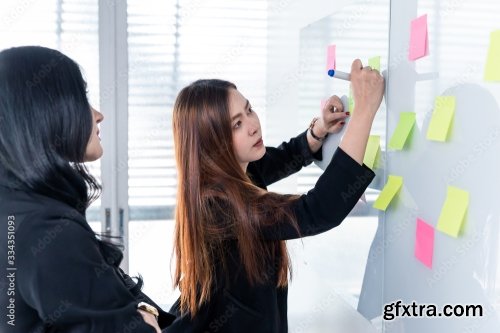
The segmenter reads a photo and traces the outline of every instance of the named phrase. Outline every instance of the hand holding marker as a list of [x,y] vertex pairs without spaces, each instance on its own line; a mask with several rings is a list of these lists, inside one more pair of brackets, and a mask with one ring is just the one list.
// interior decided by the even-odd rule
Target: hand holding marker
[[329,76],[334,77],[345,80],[350,81],[350,74],[336,70],[336,45],[329,45],[327,49],[327,54],[326,69]]
[[[326,68],[329,76],[348,81],[350,81],[350,73],[348,73],[336,70],[336,45],[329,45],[327,49],[327,63]],[[371,66],[363,66],[366,68],[372,69],[372,66],[376,69],[379,70],[380,64],[380,59],[377,62],[376,57],[369,60],[369,63]],[[370,63],[373,59],[376,61],[373,65]]]
[[[331,78],[332,77],[344,80],[349,81],[351,80],[351,76],[350,73],[340,71],[332,69],[330,69],[329,71],[328,69],[328,74]],[[364,66],[364,68],[372,68],[369,66]]]

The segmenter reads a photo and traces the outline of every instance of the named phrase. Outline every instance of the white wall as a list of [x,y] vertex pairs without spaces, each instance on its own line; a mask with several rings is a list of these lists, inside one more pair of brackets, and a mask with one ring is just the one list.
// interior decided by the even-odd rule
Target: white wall
[[[290,332],[373,332],[374,328],[356,312],[357,296],[361,287],[363,274],[369,248],[377,226],[376,221],[368,217],[351,217],[349,221],[329,232],[314,237],[288,242],[288,247],[292,257],[294,276],[289,288],[288,316]],[[310,119],[305,120],[298,107],[301,82],[306,82],[303,73],[305,65],[299,61],[300,45],[300,30],[309,24],[356,3],[372,3],[377,0],[360,1],[348,0],[331,1],[321,0],[305,1],[301,0],[279,1],[270,0],[268,28],[268,49],[267,66],[266,145],[276,145],[305,130],[309,124]],[[297,192],[297,176],[292,176],[269,187],[269,190],[286,193]],[[306,114],[319,115],[319,102],[317,110],[308,110]],[[357,24],[354,16],[352,24]],[[345,92],[330,92],[340,94]]]
[[[298,123],[298,97],[300,77],[299,48],[299,34],[301,28],[343,7],[357,2],[361,3],[373,2],[373,0],[362,1],[348,0],[339,0],[335,1],[329,0],[269,0],[268,42],[267,73],[266,128],[265,133],[268,145],[276,145],[306,129],[310,123]],[[296,177],[292,176],[272,186],[270,190],[282,192],[288,192],[296,189]]]

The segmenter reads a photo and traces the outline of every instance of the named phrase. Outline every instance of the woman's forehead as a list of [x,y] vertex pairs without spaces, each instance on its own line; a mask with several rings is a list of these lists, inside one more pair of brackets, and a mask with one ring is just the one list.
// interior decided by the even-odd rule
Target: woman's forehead
[[247,105],[248,101],[247,100],[238,90],[234,89],[230,89],[229,94],[230,113],[235,113],[235,114],[245,109]]

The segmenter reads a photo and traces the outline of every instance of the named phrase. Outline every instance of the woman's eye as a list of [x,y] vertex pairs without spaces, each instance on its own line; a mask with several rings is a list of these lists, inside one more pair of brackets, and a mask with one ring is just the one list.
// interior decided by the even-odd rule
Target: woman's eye
[[253,108],[250,107],[249,109],[249,113],[252,113],[253,112]]
[[241,121],[238,121],[234,126],[234,128],[239,128],[241,123]]

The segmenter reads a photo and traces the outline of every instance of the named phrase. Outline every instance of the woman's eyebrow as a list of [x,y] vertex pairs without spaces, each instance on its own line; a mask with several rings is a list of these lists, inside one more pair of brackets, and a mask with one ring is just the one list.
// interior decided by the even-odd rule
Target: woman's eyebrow
[[[243,113],[238,113],[231,118],[232,121],[241,116],[242,114]],[[248,110],[250,108],[250,104],[248,100],[246,100],[245,110]]]

